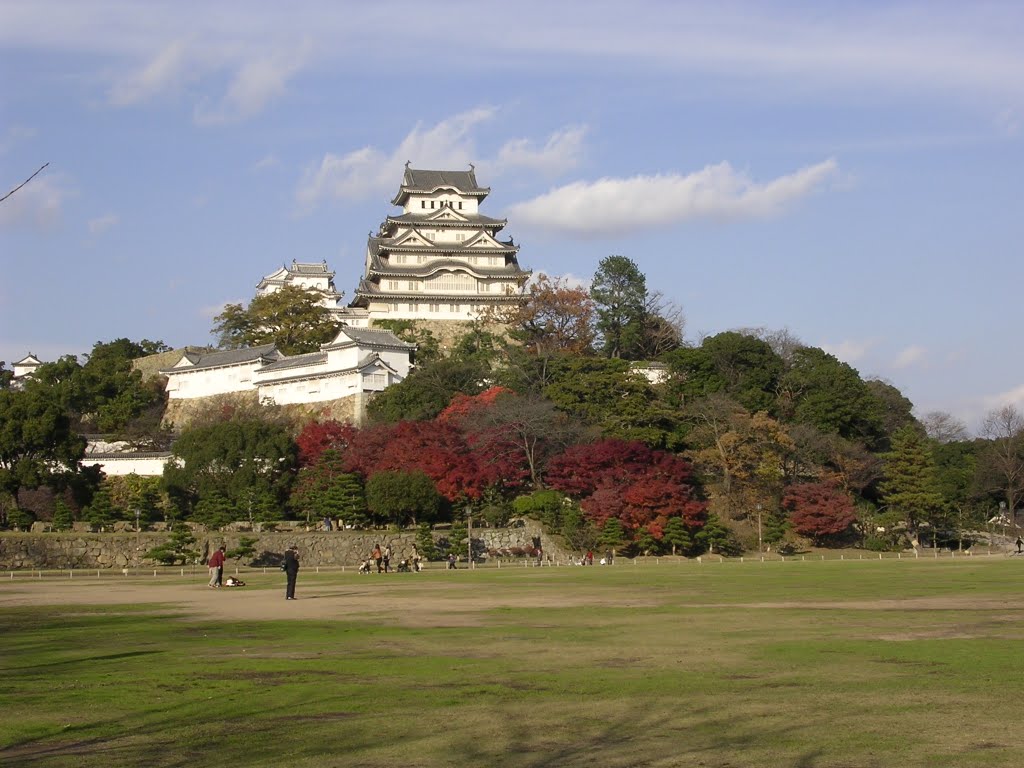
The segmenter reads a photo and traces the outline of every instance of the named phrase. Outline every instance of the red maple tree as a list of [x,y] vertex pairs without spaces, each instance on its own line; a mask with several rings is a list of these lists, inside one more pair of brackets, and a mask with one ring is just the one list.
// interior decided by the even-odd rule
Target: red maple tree
[[789,487],[783,496],[782,507],[790,512],[790,520],[796,532],[818,541],[847,532],[856,519],[855,507],[851,496],[833,484],[823,482],[798,484]]

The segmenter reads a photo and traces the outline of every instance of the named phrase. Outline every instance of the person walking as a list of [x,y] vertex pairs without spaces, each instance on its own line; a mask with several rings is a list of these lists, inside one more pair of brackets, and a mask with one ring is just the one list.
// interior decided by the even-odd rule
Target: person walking
[[1018,536],[1015,543],[1017,550],[1017,554],[1021,554],[1024,549],[1024,539],[1021,538],[1021,536]]
[[390,570],[390,563],[393,553],[392,549],[390,544],[387,544],[384,549],[382,555],[384,572],[389,574]]
[[383,559],[382,552],[379,544],[375,544],[371,557],[375,564],[377,569],[377,573],[381,573],[383,569],[382,563]]
[[225,562],[225,553],[226,547],[222,545],[211,556],[208,562],[210,574],[209,588],[220,588],[222,583],[223,569]]
[[299,569],[299,560],[297,548],[293,543],[285,553],[283,567],[287,577],[286,596],[286,600],[295,600],[295,588],[297,576]]

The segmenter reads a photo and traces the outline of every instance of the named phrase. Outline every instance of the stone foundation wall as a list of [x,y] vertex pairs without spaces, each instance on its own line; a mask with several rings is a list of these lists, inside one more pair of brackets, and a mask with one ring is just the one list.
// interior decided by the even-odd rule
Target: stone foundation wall
[[[114,533],[61,532],[43,533],[0,533],[0,569],[84,569],[153,567],[157,562],[146,557],[146,553],[168,540],[169,533],[148,531],[139,533],[122,532]],[[242,564],[277,565],[285,550],[293,544],[297,546],[303,567],[330,566],[355,566],[370,555],[375,544],[391,545],[394,554],[393,565],[413,555],[416,533],[382,531],[356,531],[226,532],[194,533],[197,541],[193,548],[199,553],[198,562],[205,563],[212,551],[223,543],[230,550],[237,547],[242,537],[255,538],[255,556],[241,559]],[[545,556],[562,558],[564,554],[555,541],[548,538],[535,523],[524,527],[501,529],[473,529],[474,553],[479,555],[493,549],[531,548],[535,537],[540,537]],[[446,547],[446,531],[435,531],[435,543]],[[459,555],[464,560],[465,552],[460,550]]]

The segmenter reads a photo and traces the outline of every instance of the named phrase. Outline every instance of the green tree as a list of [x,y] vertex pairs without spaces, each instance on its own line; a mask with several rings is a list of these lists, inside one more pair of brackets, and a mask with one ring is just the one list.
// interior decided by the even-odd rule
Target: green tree
[[214,487],[210,492],[203,495],[197,500],[191,519],[195,522],[200,523],[211,529],[219,529],[239,518],[239,510],[231,500],[226,497],[223,491]]
[[85,440],[73,431],[66,410],[62,407],[58,393],[52,387],[30,380],[22,390],[0,390],[0,491],[11,493],[17,506],[19,493],[22,489],[36,488],[42,485],[52,485],[61,475],[79,472],[79,462],[84,454]]
[[445,359],[429,363],[415,369],[402,381],[389,387],[374,397],[367,406],[367,413],[373,420],[390,423],[406,420],[424,420],[433,418],[446,408],[456,394],[474,395],[484,391],[489,374],[488,369],[475,360],[465,361]]
[[381,319],[373,321],[374,329],[388,330],[402,340],[416,345],[415,358],[418,365],[424,365],[442,358],[440,344],[430,329],[424,328],[414,320],[402,319]]
[[721,519],[718,515],[711,513],[708,517],[706,523],[696,534],[696,540],[711,553],[726,555],[733,555],[738,553],[740,549],[731,530]]
[[893,511],[899,513],[909,532],[916,533],[921,523],[927,523],[933,527],[944,507],[944,501],[939,490],[935,469],[934,459],[922,434],[914,426],[904,426],[892,435],[892,448],[884,457],[884,479],[879,486],[883,502]]
[[421,521],[430,522],[436,518],[441,507],[442,499],[431,479],[421,471],[408,472],[392,471],[374,473],[366,482],[366,503],[373,514],[390,523],[401,526],[411,523],[415,525]]
[[776,400],[779,383],[783,370],[783,362],[767,342],[750,335],[729,331],[705,338],[699,347],[678,349],[665,357],[673,374],[671,388],[673,393],[683,404],[723,391],[749,411],[776,412]]
[[596,325],[605,357],[616,358],[637,359],[643,344],[647,301],[646,278],[633,261],[624,256],[612,255],[601,260],[593,278],[590,294],[595,306],[597,320]]
[[54,506],[54,511],[52,523],[55,530],[68,530],[72,528],[74,521],[73,514],[71,508],[62,498],[58,497],[55,501]]
[[424,522],[419,524],[417,530],[416,549],[426,561],[437,560],[439,556],[436,544],[434,540],[431,523]]
[[784,418],[814,426],[822,432],[837,434],[846,439],[861,441],[872,447],[878,446],[885,435],[884,409],[855,369],[818,348],[802,347],[793,352],[791,367],[781,379],[780,410]]
[[542,393],[563,412],[599,429],[605,437],[615,437],[627,440],[638,440],[656,448],[677,448],[682,438],[681,425],[678,413],[661,399],[645,378],[632,372],[627,361],[615,359],[566,357],[550,361],[549,382]]
[[191,514],[200,500],[219,493],[237,513],[248,510],[251,502],[265,497],[279,508],[288,492],[296,462],[297,449],[285,426],[247,418],[242,418],[192,427],[184,431],[172,447],[173,458],[164,469],[164,484],[173,502],[186,514]]
[[597,542],[599,546],[615,551],[623,547],[627,542],[625,531],[620,520],[615,517],[610,517],[601,525],[598,536]]
[[324,295],[321,291],[288,285],[276,291],[255,296],[246,308],[239,304],[227,304],[221,313],[214,318],[216,324],[212,330],[222,348],[231,349],[273,344],[284,354],[292,355],[315,351],[335,338],[340,325],[322,303]]
[[182,523],[175,525],[168,540],[147,552],[146,556],[165,565],[173,565],[179,562],[183,564],[196,561],[200,553],[195,549],[196,539],[187,526]]
[[642,526],[636,531],[635,541],[635,545],[640,552],[644,555],[657,554],[661,548],[661,543],[646,526]]
[[670,546],[672,555],[689,551],[693,545],[693,540],[687,527],[684,521],[681,517],[675,516],[669,518],[664,528],[662,540],[666,544]]

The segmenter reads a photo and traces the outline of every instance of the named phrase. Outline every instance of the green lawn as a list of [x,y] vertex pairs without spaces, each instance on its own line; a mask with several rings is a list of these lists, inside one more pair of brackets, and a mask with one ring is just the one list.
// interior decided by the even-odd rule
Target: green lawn
[[[299,596],[354,587],[374,590],[379,614],[311,620],[225,622],[186,616],[173,604],[13,608],[0,611],[0,698],[7,706],[0,728],[0,766],[444,766],[850,766],[1018,766],[1024,737],[1019,700],[1024,633],[1024,559],[964,559],[951,561],[728,563],[438,572],[377,578],[343,574],[301,574]],[[442,589],[448,603],[432,621],[407,626],[396,604],[410,599],[427,602]],[[280,590],[279,575],[251,579],[251,588]]]

